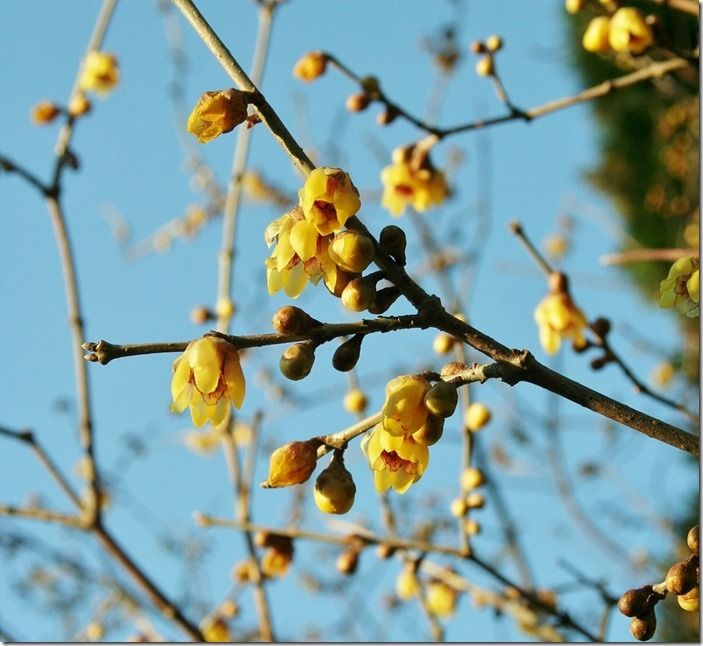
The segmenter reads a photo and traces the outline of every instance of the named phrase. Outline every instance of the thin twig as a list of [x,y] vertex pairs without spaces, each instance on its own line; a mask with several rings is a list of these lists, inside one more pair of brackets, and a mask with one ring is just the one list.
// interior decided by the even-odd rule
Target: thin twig
[[13,516],[36,520],[46,522],[50,522],[75,527],[84,527],[84,520],[79,516],[74,516],[57,512],[39,507],[18,507],[10,505],[0,505],[0,516]]
[[535,261],[543,272],[548,276],[554,272],[554,268],[550,265],[541,253],[537,249],[525,233],[520,222],[516,220],[513,220],[508,223],[508,228],[511,233],[517,237],[519,242],[523,245],[528,253]]
[[641,262],[664,261],[674,261],[684,257],[697,257],[699,253],[698,249],[673,248],[671,249],[633,249],[617,253],[605,254],[600,257],[600,263],[605,266]]

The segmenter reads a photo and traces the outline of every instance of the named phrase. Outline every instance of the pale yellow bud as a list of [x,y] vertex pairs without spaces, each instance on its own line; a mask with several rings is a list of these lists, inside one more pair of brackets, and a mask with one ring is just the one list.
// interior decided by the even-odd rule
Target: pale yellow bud
[[476,64],[476,71],[479,76],[485,76],[483,77],[493,76],[495,71],[494,64],[492,56],[486,56],[478,61]]
[[420,591],[420,584],[412,567],[408,566],[405,566],[396,579],[396,583],[395,587],[398,598],[402,600],[408,600],[419,595]]
[[320,473],[316,481],[313,492],[316,505],[322,512],[330,514],[344,514],[350,510],[354,501],[356,489],[352,476],[344,466],[343,457],[335,453],[328,467]]
[[321,443],[317,438],[312,440],[291,442],[276,449],[270,456],[269,471],[268,479],[262,486],[269,488],[290,486],[307,481],[315,469],[317,462],[317,450]]
[[488,50],[492,52],[499,51],[503,46],[503,41],[501,37],[497,35],[491,35],[486,39],[485,44]]
[[481,430],[491,420],[491,412],[483,403],[473,403],[466,409],[465,416],[465,426],[471,431],[475,432]]
[[441,381],[432,386],[425,395],[424,402],[426,409],[433,415],[443,418],[447,418],[454,414],[458,401],[457,389],[454,385]]
[[366,409],[368,402],[367,398],[363,391],[357,388],[354,388],[347,393],[344,398],[343,404],[346,411],[353,414],[362,414]]
[[468,467],[462,471],[461,478],[461,486],[463,490],[468,491],[479,487],[485,483],[485,476],[483,471],[475,467]]
[[335,264],[344,270],[353,273],[361,273],[366,269],[373,259],[374,255],[374,246],[372,240],[367,236],[352,230],[346,230],[336,234],[328,248],[328,252],[331,259]]
[[452,336],[441,331],[435,338],[433,342],[433,348],[436,353],[440,355],[444,355],[449,353],[454,346],[456,339]]

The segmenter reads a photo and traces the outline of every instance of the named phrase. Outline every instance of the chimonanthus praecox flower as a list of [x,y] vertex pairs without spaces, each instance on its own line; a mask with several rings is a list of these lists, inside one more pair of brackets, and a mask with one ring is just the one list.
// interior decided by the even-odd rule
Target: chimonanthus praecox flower
[[379,424],[369,433],[365,436],[361,443],[362,450],[367,457],[371,468],[374,472],[374,481],[376,489],[380,492],[385,492],[391,487],[398,493],[402,494],[415,482],[420,479],[429,464],[429,451],[428,447],[415,441],[411,435],[393,435],[384,430],[383,425]]
[[94,50],[88,53],[83,64],[83,68],[79,84],[81,90],[90,91],[94,91],[101,95],[105,95],[115,87],[119,81],[120,77],[116,55],[106,52]]
[[386,398],[382,410],[382,420],[381,424],[384,430],[393,435],[409,435],[419,430],[427,422],[428,411],[424,404],[424,398],[430,387],[429,382],[422,377],[411,375],[404,375],[393,379],[386,385]]
[[410,204],[416,211],[423,212],[433,206],[441,204],[448,194],[449,190],[443,173],[435,168],[431,163],[427,152],[422,152],[419,156],[415,156],[415,146],[403,146],[393,151],[393,164],[383,169],[381,178],[384,188],[381,204],[395,217],[402,215]]
[[299,203],[303,211],[305,219],[312,224],[320,235],[326,235],[340,231],[348,219],[357,213],[361,205],[358,191],[352,182],[348,174],[339,168],[319,167],[312,171],[299,193]]
[[590,21],[582,37],[582,45],[587,51],[595,53],[602,53],[610,51],[610,18],[606,16],[597,16]]
[[550,277],[550,293],[539,303],[534,313],[534,318],[538,326],[541,345],[548,354],[555,354],[559,349],[562,339],[570,339],[575,347],[583,347],[586,342],[584,331],[588,326],[588,322],[585,316],[572,300],[568,292],[566,276],[555,272]]
[[237,409],[241,407],[245,394],[245,382],[237,350],[224,339],[208,336],[191,342],[181,356],[174,362],[171,389],[173,402],[171,407],[174,412],[181,412],[189,406],[193,423],[200,428],[208,421],[215,425],[222,423],[226,417],[229,410],[230,401]]
[[327,63],[327,58],[323,52],[317,51],[309,51],[297,61],[293,69],[293,75],[300,80],[307,82],[313,81],[319,77],[325,72]]
[[660,306],[665,308],[674,307],[682,314],[692,318],[699,316],[699,259],[694,257],[684,257],[674,262],[669,271],[667,278],[660,282]]
[[245,121],[247,117],[247,109],[248,101],[245,93],[233,88],[225,90],[209,91],[202,94],[188,118],[187,125],[188,132],[195,135],[200,143],[206,143],[225,133],[232,131],[235,127]]
[[649,47],[653,41],[653,33],[644,16],[639,10],[633,7],[622,7],[615,12],[611,18],[609,25],[609,42],[612,49],[618,52],[630,52],[634,54],[639,54]]

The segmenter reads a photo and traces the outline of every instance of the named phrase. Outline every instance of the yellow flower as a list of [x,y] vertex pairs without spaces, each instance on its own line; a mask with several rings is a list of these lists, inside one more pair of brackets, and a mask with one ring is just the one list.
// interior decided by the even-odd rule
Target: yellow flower
[[381,204],[395,217],[402,215],[409,204],[417,211],[423,212],[431,207],[442,203],[448,194],[448,187],[443,173],[433,168],[428,162],[427,167],[418,169],[412,169],[401,149],[394,151],[394,164],[383,169],[381,178],[384,188]]
[[226,621],[220,616],[208,619],[203,622],[202,629],[203,636],[206,642],[217,643],[227,643],[232,641],[232,635]]
[[610,51],[610,42],[609,38],[610,32],[610,19],[605,16],[599,16],[590,20],[582,39],[582,44],[585,49],[590,52],[599,53]]
[[327,58],[321,51],[312,51],[307,53],[297,61],[293,69],[293,75],[300,80],[307,82],[313,81],[323,74],[326,70]]
[[330,257],[337,266],[346,271],[353,273],[360,273],[364,271],[372,261],[375,252],[372,240],[367,236],[352,230],[346,230],[339,233],[331,240],[328,251]]
[[328,262],[327,249],[328,241],[320,237],[314,226],[305,219],[300,208],[296,207],[273,222],[266,228],[265,239],[269,246],[276,242],[275,249],[266,261],[267,271],[267,281],[269,294],[273,294],[282,289],[291,299],[299,296],[307,285],[308,280],[316,284],[323,275],[324,271],[321,258]]
[[81,90],[90,91],[94,91],[99,94],[104,95],[111,91],[117,84],[120,78],[120,74],[118,68],[117,58],[113,54],[100,51],[90,51],[86,57],[83,64],[83,68],[79,84]]
[[173,376],[171,387],[173,401],[172,410],[179,413],[189,406],[193,423],[199,428],[209,420],[212,424],[217,425],[223,422],[229,410],[230,401],[237,409],[241,407],[245,393],[245,382],[240,363],[238,352],[225,340],[215,337],[204,337],[190,343],[183,354],[173,364]]
[[306,220],[313,225],[320,235],[326,235],[340,231],[349,218],[356,214],[361,205],[358,191],[352,182],[348,174],[339,168],[320,167],[313,170],[306,180],[304,186],[299,192],[300,203]]
[[362,450],[367,457],[371,468],[374,472],[374,481],[377,491],[384,492],[392,487],[397,493],[402,494],[415,482],[421,478],[429,463],[429,451],[427,447],[417,442],[410,436],[401,435],[396,436],[384,431],[382,424],[378,424],[362,441],[361,446]]
[[57,116],[61,113],[61,109],[57,105],[50,101],[46,100],[42,100],[33,107],[31,113],[31,119],[34,124],[41,125],[48,124],[55,120]]
[[680,313],[690,317],[699,317],[699,259],[694,257],[679,258],[671,267],[667,278],[660,282],[660,307],[664,308],[675,307]]
[[226,90],[210,91],[202,94],[188,118],[187,125],[188,132],[195,135],[200,143],[207,143],[220,135],[231,131],[238,125],[246,120],[248,100],[244,92],[231,88]]
[[393,435],[410,435],[420,429],[427,422],[428,411],[424,404],[424,398],[430,387],[429,381],[421,377],[410,375],[395,377],[386,385],[386,398],[382,410],[382,420],[381,424],[384,430]]
[[585,342],[584,331],[588,325],[587,319],[574,303],[568,293],[561,291],[549,293],[535,309],[534,318],[538,326],[541,345],[548,354],[555,354],[559,349],[563,338],[570,339],[575,346],[583,346]]
[[426,597],[427,610],[434,615],[442,617],[448,617],[454,614],[456,606],[457,595],[457,591],[445,583],[440,581],[431,581],[427,586],[427,599]]
[[653,34],[642,13],[634,7],[622,7],[616,11],[610,19],[609,34],[609,43],[613,50],[620,52],[630,52],[634,54],[639,54],[649,47],[653,41]]

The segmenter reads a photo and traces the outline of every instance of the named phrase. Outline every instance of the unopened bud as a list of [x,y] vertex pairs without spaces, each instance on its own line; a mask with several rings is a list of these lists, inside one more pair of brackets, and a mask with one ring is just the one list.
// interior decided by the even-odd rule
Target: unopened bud
[[652,591],[652,586],[646,586],[641,588],[627,590],[620,598],[617,605],[620,612],[627,617],[632,617],[644,614],[649,610],[652,604],[650,598]]
[[224,319],[231,319],[236,311],[236,306],[234,302],[228,297],[224,297],[217,300],[215,308],[215,312],[219,318]]
[[465,415],[465,426],[471,431],[475,432],[480,430],[491,420],[491,412],[483,403],[472,403],[467,409]]
[[609,320],[600,316],[599,318],[592,322],[590,326],[592,330],[597,336],[601,338],[605,338],[608,334],[611,328],[611,324]]
[[464,522],[464,530],[468,535],[473,536],[478,535],[481,531],[481,524],[473,519],[466,519]]
[[679,562],[672,566],[669,570],[666,576],[665,584],[668,591],[678,595],[682,595],[688,593],[697,583],[695,570],[695,566],[691,563],[687,562]]
[[359,551],[356,549],[347,549],[341,553],[336,562],[336,568],[340,573],[348,576],[354,574],[357,569],[359,558]]
[[425,395],[424,400],[424,405],[431,414],[443,418],[447,418],[454,414],[458,401],[457,386],[441,381],[432,386]]
[[190,319],[194,324],[198,325],[206,323],[210,321],[214,320],[215,316],[211,310],[205,306],[197,306],[191,310],[190,315]]
[[450,506],[450,511],[452,515],[458,518],[463,518],[466,514],[469,508],[464,497],[458,497],[453,500]]
[[380,84],[378,78],[374,76],[365,76],[361,81],[361,85],[364,91],[365,92],[372,95],[380,93]]
[[342,292],[341,297],[342,303],[347,309],[358,312],[366,310],[373,302],[376,294],[376,288],[375,290],[376,281],[363,277],[353,279],[349,282]]
[[550,293],[568,293],[568,279],[566,275],[560,272],[552,272],[548,278],[548,288]]
[[300,80],[307,82],[313,81],[321,76],[325,72],[327,63],[327,57],[322,51],[312,51],[307,53],[297,61],[293,69],[293,75]]
[[307,441],[297,441],[286,444],[274,450],[270,457],[268,480],[261,485],[266,488],[284,487],[302,483],[308,480],[315,469],[317,462],[317,449],[321,445],[321,441],[315,438]]
[[394,285],[379,289],[375,294],[374,300],[368,308],[369,313],[376,314],[381,314],[387,311],[390,306],[396,301],[401,294],[400,289]]
[[656,616],[654,610],[650,609],[645,615],[633,617],[630,623],[630,631],[634,638],[640,641],[646,641],[650,639],[654,636],[656,629]]
[[436,353],[440,355],[448,354],[454,346],[456,340],[455,337],[441,331],[435,338],[433,342],[433,348]]
[[339,371],[346,372],[353,369],[358,361],[360,356],[361,345],[365,335],[358,334],[341,344],[336,350],[333,355],[332,362],[334,368]]
[[51,101],[44,100],[39,102],[32,108],[31,117],[32,122],[38,125],[45,125],[51,123],[58,117],[61,112],[61,108]]
[[392,546],[385,543],[382,543],[377,546],[376,551],[376,556],[380,559],[384,560],[389,558],[393,556],[397,549],[395,546]]
[[84,93],[78,91],[71,99],[68,106],[68,114],[74,118],[77,118],[90,112],[91,108],[92,108],[91,103]]
[[693,526],[689,531],[687,537],[687,544],[690,550],[694,553],[698,553],[699,547],[699,526]]
[[309,343],[300,343],[288,347],[283,353],[279,362],[279,367],[282,374],[287,378],[291,380],[301,380],[309,374],[313,366],[315,357],[314,352],[314,347]]
[[485,505],[485,498],[482,494],[478,493],[470,493],[466,498],[466,503],[469,508],[482,509]]
[[567,12],[571,14],[575,14],[579,12],[584,8],[585,4],[585,0],[565,0],[565,8]]
[[272,325],[275,331],[281,334],[294,335],[307,332],[317,326],[322,324],[312,317],[303,310],[294,306],[285,306],[278,309],[274,315],[272,321]]
[[475,54],[481,54],[487,52],[486,47],[483,42],[477,40],[470,43],[470,51]]
[[503,41],[501,37],[497,35],[490,35],[487,39],[485,44],[488,50],[492,52],[499,51],[503,46]]
[[463,470],[461,476],[461,488],[466,491],[472,490],[481,486],[485,483],[485,474],[481,469],[474,467],[468,467]]
[[494,75],[495,70],[492,56],[486,56],[478,61],[476,64],[476,71],[479,76],[483,76],[485,77]]
[[415,568],[410,564],[406,564],[397,578],[395,587],[398,598],[402,600],[408,600],[419,595],[421,591],[420,583],[415,572]]
[[379,243],[382,249],[391,256],[403,267],[406,263],[406,257],[405,252],[407,244],[407,239],[403,230],[399,227],[395,225],[388,225],[381,230],[379,238]]
[[325,513],[332,514],[344,514],[350,510],[354,501],[356,489],[351,473],[345,467],[341,453],[335,452],[328,467],[321,472],[316,480],[313,493],[315,502],[318,508]]
[[690,612],[697,612],[699,608],[699,587],[697,586],[684,595],[679,595],[677,599],[679,606],[684,610]]
[[379,125],[384,126],[388,125],[394,121],[399,115],[397,109],[389,107],[389,108],[383,111],[377,115],[376,120]]
[[368,404],[367,398],[363,391],[357,388],[353,388],[344,396],[343,405],[346,411],[353,414],[361,414],[365,411]]
[[590,365],[591,368],[596,371],[601,369],[611,362],[612,358],[608,353],[602,355],[591,360]]
[[427,446],[431,446],[440,440],[443,434],[444,424],[444,418],[430,414],[429,414],[425,423],[421,428],[412,435],[413,439],[419,443]]
[[335,235],[328,248],[328,252],[331,260],[339,267],[344,270],[353,273],[360,273],[364,271],[372,261],[374,256],[374,246],[372,241],[368,236],[353,230],[345,230]]
[[371,98],[367,93],[354,93],[349,96],[346,101],[346,105],[347,109],[351,112],[359,112],[365,110],[368,106],[370,104]]

